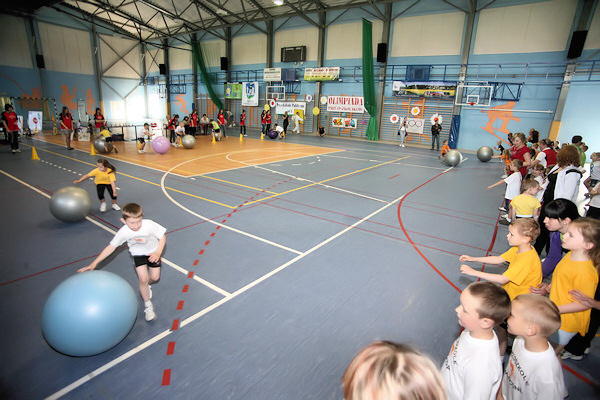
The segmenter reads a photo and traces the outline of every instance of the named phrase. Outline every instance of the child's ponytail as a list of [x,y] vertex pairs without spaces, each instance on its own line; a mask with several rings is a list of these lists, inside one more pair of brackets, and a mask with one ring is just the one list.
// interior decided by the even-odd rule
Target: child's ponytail
[[116,168],[105,159],[100,158],[97,162],[100,163],[106,168],[110,169],[112,173],[116,174]]

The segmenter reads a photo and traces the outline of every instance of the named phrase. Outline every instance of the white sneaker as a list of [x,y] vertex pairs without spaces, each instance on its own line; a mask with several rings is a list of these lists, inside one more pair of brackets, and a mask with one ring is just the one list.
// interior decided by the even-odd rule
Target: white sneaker
[[122,210],[121,209],[118,205],[119,204],[114,203],[116,204],[112,204],[112,209],[118,211]]
[[152,305],[148,306],[147,306],[144,311],[146,321],[151,321],[155,319],[156,318],[156,314],[155,313]]
[[562,360],[570,359],[575,361],[579,361],[583,359],[583,355],[580,356],[576,355],[573,354],[565,350],[563,350],[560,355]]
[[509,211],[504,207],[498,207],[498,210],[506,212],[507,211]]
[[107,208],[107,207],[106,203],[101,203],[100,207],[100,211],[102,212],[106,212]]
[[405,145],[403,144],[400,146],[405,147]]
[[508,214],[503,214],[502,213],[501,218],[507,218],[508,216]]
[[146,152],[142,150],[138,150],[138,153],[143,154],[141,153],[145,153]]
[[20,149],[16,149],[15,152],[19,153],[22,151]]

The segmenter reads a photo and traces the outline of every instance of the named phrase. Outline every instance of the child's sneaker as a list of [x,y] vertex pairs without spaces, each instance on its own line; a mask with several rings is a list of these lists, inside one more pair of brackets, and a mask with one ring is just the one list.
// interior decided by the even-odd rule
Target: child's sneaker
[[498,207],[498,210],[506,212],[508,210],[504,207]]
[[151,321],[156,318],[156,314],[155,313],[152,305],[150,305],[146,307],[144,311],[146,321]]
[[100,207],[100,211],[102,212],[106,212],[107,208],[107,207],[106,203],[101,203]]
[[116,204],[112,204],[112,209],[118,211],[122,210],[121,209],[119,205],[118,207],[118,204],[114,203]]
[[579,355],[575,355],[565,350],[564,349],[561,353],[561,359],[566,360],[566,359],[570,359],[575,361],[579,361],[583,359],[583,355],[577,356]]

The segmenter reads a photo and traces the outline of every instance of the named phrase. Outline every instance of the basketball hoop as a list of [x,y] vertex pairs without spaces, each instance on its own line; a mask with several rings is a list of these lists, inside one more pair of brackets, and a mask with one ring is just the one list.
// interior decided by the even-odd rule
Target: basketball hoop
[[471,106],[474,106],[476,104],[473,102],[467,103]]

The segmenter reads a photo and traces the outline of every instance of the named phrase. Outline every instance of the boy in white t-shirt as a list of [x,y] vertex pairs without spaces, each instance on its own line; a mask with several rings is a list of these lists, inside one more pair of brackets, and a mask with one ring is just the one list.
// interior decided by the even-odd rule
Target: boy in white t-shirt
[[93,262],[87,266],[77,271],[82,272],[95,269],[99,263],[109,256],[121,245],[126,241],[135,265],[135,269],[139,280],[139,290],[145,306],[145,320],[150,321],[156,317],[153,306],[150,300],[152,296],[150,284],[156,282],[160,279],[161,255],[166,244],[165,228],[151,220],[143,219],[143,208],[136,203],[129,203],[122,207],[122,215],[121,222],[125,224],[116,234],[107,247],[103,249]]
[[183,147],[181,141],[182,143],[182,139],[185,134],[185,122],[183,121],[179,123],[179,125],[175,128],[175,132],[177,136],[176,142],[172,144],[176,147]]
[[[499,207],[500,210],[507,212],[509,208],[509,204],[512,199],[520,194],[521,181],[522,177],[519,171],[523,164],[522,160],[515,159],[510,162],[509,169],[511,174],[507,177],[487,187],[487,190],[506,182],[505,198],[505,202],[503,207]],[[504,219],[507,215],[503,215]]]
[[483,281],[470,284],[461,294],[460,299],[461,304],[456,308],[459,324],[465,329],[455,341],[447,358],[441,368],[441,373],[446,387],[449,400],[462,400],[466,399],[495,400],[500,386],[502,377],[502,367],[498,339],[494,331],[494,327],[504,321],[510,312],[510,299],[507,293],[501,286],[492,282]]
[[154,135],[150,130],[150,125],[147,123],[144,124],[144,129],[143,136],[139,138],[138,139],[138,140],[140,144],[138,152],[141,153],[145,153],[145,150],[146,142],[150,141],[151,137]]
[[561,323],[561,319],[559,309],[552,301],[545,297],[531,294],[523,294],[516,297],[511,303],[511,313],[508,319],[508,331],[512,334],[517,336],[513,342],[512,351],[505,369],[502,384],[502,397],[507,400],[531,400],[535,399],[554,400],[562,399],[567,396],[561,365],[548,338],[559,330]]

